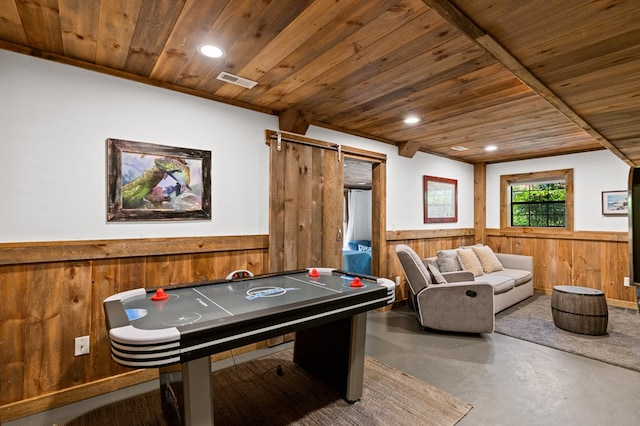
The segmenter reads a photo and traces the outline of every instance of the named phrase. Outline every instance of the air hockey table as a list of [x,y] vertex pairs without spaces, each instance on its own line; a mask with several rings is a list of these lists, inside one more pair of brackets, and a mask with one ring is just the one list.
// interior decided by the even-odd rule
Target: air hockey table
[[[310,268],[303,270],[236,279],[178,285],[155,289],[135,289],[110,296],[104,302],[104,307],[112,357],[119,364],[135,368],[159,368],[163,410],[170,423],[193,425],[213,425],[213,388],[211,380],[210,355],[291,332],[296,332],[293,361],[340,391],[347,401],[355,403],[362,395],[367,311],[393,303],[395,299],[395,285],[391,280],[347,273],[329,268]],[[176,375],[180,375],[179,386],[171,385]]]

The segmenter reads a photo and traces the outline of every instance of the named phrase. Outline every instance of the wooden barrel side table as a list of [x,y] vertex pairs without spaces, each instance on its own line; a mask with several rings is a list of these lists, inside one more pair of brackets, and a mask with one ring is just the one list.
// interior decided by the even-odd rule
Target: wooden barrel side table
[[554,322],[557,327],[569,331],[582,334],[593,335],[601,335],[606,334],[608,323],[608,308],[604,293],[599,290],[585,287],[561,285],[553,287],[551,302],[552,313]]

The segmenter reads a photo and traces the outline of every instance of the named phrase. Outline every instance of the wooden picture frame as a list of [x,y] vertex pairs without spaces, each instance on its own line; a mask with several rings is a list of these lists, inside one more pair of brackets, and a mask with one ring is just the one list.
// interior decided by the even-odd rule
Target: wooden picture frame
[[423,180],[424,212],[424,223],[450,223],[457,222],[457,180],[424,175]]
[[601,203],[602,207],[602,215],[628,215],[628,191],[624,190],[619,191],[603,191]]
[[116,139],[107,139],[107,221],[145,221],[211,219],[211,152],[207,151]]

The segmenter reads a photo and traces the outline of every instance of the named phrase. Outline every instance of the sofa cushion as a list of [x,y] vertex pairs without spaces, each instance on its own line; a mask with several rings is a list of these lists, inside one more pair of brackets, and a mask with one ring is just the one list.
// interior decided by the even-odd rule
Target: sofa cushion
[[520,285],[524,284],[528,282],[532,279],[533,273],[530,271],[514,269],[503,269],[503,270],[487,275],[492,275],[501,276],[505,278],[508,278],[513,280],[516,287]]
[[514,280],[505,276],[501,276],[495,273],[486,274],[479,276],[476,280],[476,282],[486,282],[492,285],[494,290],[494,294],[498,294],[506,292],[514,288]]
[[484,274],[482,266],[475,253],[472,249],[458,249],[458,256],[460,264],[464,270],[470,271],[477,277]]
[[443,284],[447,283],[447,281],[437,267],[429,263],[426,264],[426,265],[429,272],[431,276],[431,280],[433,284]]
[[489,273],[504,270],[502,263],[498,259],[492,249],[488,246],[473,246],[472,249],[476,255],[482,266],[482,268],[485,273]]
[[458,260],[458,254],[456,249],[451,249],[449,250],[442,250],[438,251],[437,256],[437,265],[441,273],[442,272],[452,272],[462,270],[462,269]]

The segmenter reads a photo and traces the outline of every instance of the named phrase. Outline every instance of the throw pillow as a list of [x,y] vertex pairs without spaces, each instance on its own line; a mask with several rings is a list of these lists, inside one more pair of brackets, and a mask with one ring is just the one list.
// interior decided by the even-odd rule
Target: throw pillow
[[452,272],[462,270],[458,259],[457,249],[452,249],[450,250],[441,250],[437,252],[437,263],[438,267],[441,272]]
[[484,245],[481,243],[475,243],[477,244],[469,245],[466,246],[464,245],[457,248],[461,249],[471,249],[473,247],[481,247]]
[[482,268],[485,273],[489,273],[504,270],[503,266],[491,248],[487,246],[477,247],[473,246],[472,249],[475,253],[482,266]]
[[366,252],[371,253],[372,249],[370,246],[363,245],[359,244],[358,247],[358,251],[361,252]]
[[475,277],[483,275],[483,270],[482,266],[475,253],[472,249],[458,249],[458,257],[463,269],[472,272]]
[[352,240],[348,242],[349,249],[351,250],[358,251],[359,249],[359,245],[367,246],[370,247],[371,245],[371,240]]
[[442,274],[434,265],[427,263],[427,265],[426,265],[431,276],[432,283],[435,284],[443,284],[448,283]]

